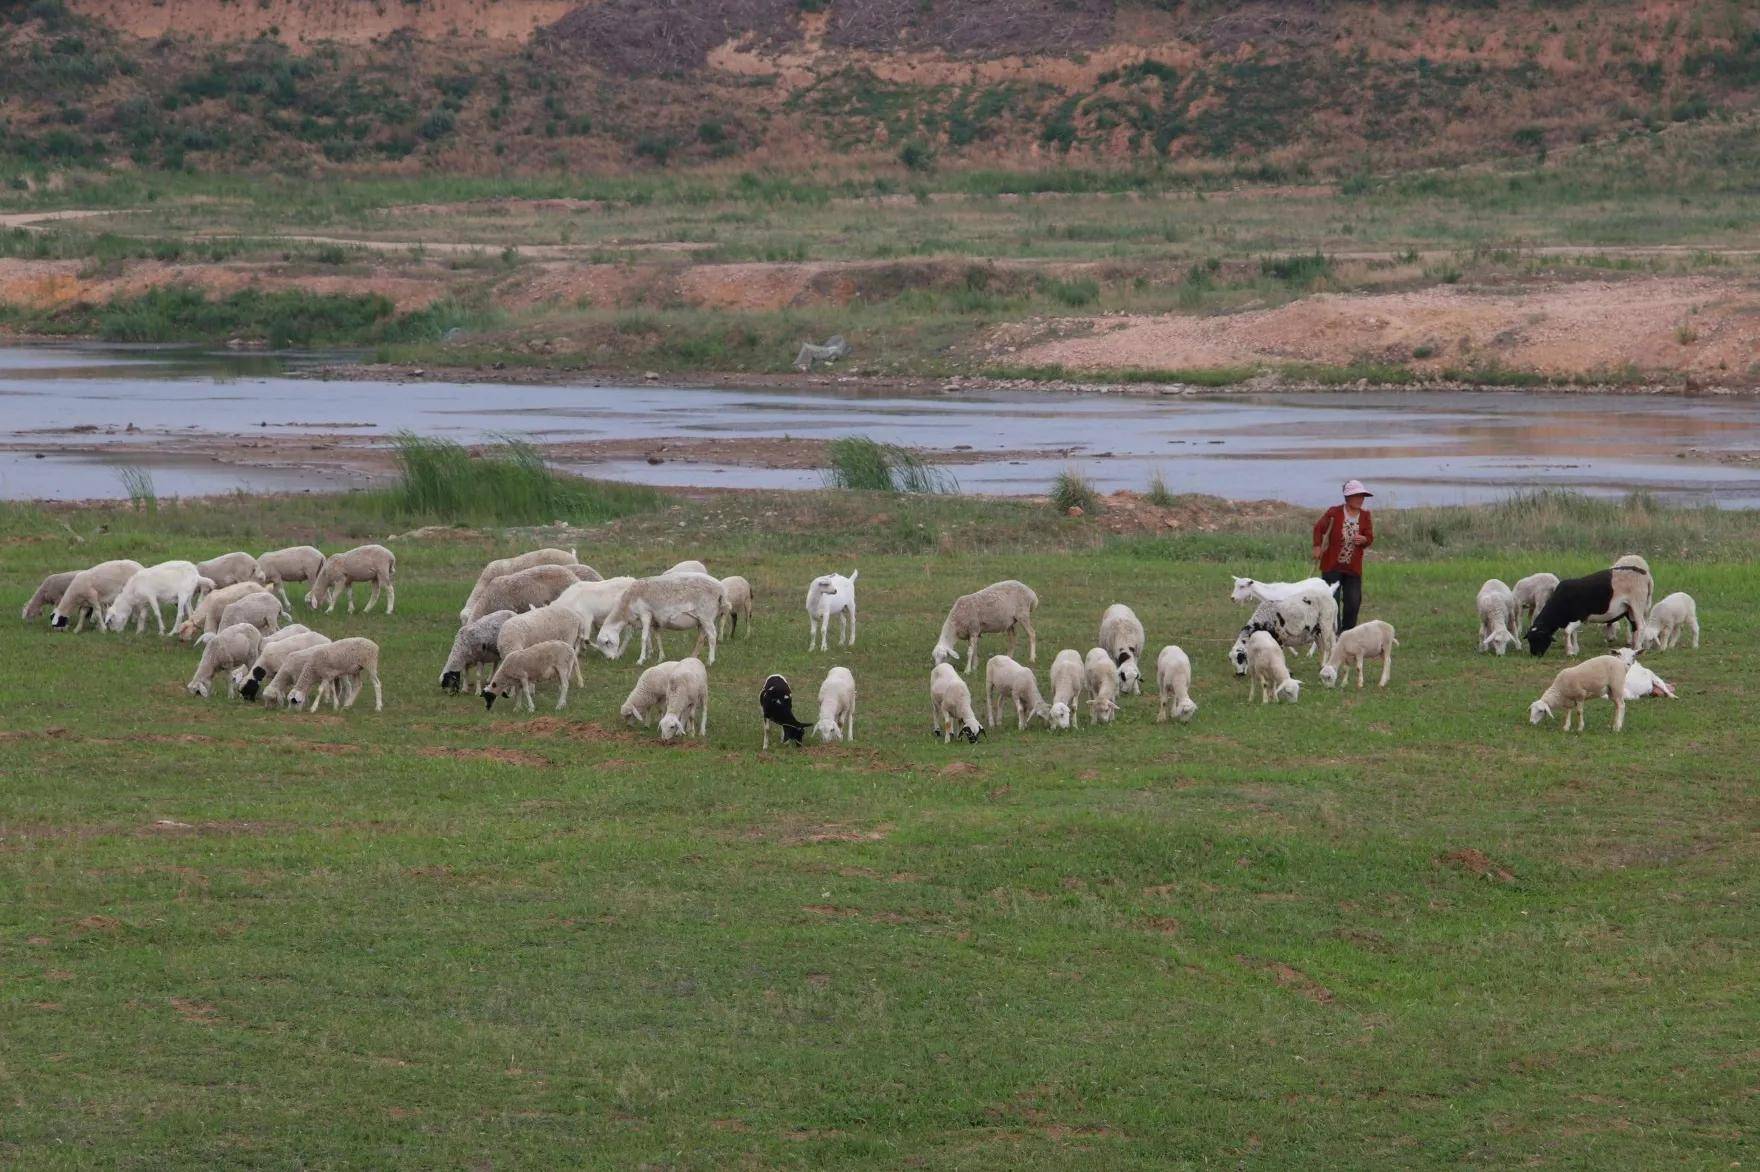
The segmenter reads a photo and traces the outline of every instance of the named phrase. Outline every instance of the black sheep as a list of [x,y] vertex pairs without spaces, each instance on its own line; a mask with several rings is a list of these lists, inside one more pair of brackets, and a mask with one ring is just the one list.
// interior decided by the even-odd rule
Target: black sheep
[[1645,610],[1644,600],[1649,594],[1649,575],[1639,567],[1619,566],[1560,582],[1548,601],[1536,616],[1525,636],[1532,656],[1544,656],[1556,634],[1574,622],[1611,623],[1623,617],[1630,621],[1635,631],[1642,624]]
[[760,704],[764,719],[764,747],[768,749],[770,728],[773,723],[781,728],[783,744],[804,745],[804,736],[807,726],[796,719],[792,709],[792,689],[786,678],[778,673],[767,677],[760,693]]

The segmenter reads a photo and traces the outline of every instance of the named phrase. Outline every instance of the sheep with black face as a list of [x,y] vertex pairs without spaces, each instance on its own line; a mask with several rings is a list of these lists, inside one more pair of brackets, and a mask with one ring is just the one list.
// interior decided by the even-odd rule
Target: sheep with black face
[[1652,586],[1648,571],[1635,565],[1613,566],[1581,577],[1561,581],[1536,617],[1526,634],[1529,651],[1536,657],[1544,656],[1557,634],[1574,622],[1611,623],[1625,617],[1630,621],[1634,636],[1644,623]]

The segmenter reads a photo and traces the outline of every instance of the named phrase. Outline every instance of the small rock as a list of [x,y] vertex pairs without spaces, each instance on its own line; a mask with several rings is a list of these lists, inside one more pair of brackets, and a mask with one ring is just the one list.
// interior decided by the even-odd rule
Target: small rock
[[644,373],[643,377],[645,381],[658,381],[660,375],[655,371],[648,371]]
[[650,465],[659,465],[664,463],[664,459],[658,455],[650,454],[646,458],[646,463]]
[[1070,506],[1067,510],[1067,515],[1072,518],[1079,518],[1085,515],[1083,508],[1080,506]]

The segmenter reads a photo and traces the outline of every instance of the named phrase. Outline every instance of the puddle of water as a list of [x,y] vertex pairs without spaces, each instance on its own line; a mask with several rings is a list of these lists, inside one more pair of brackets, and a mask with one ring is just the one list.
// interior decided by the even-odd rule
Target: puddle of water
[[[1643,489],[1673,500],[1760,507],[1760,468],[1678,456],[1678,452],[1760,451],[1760,403],[1747,400],[1497,392],[1378,392],[1160,397],[1009,391],[911,395],[850,388],[755,390],[326,381],[287,377],[290,370],[335,356],[214,353],[186,349],[71,345],[0,349],[0,441],[30,449],[0,454],[0,498],[123,496],[115,466],[133,462],[151,469],[161,495],[250,490],[329,489],[358,482],[323,469],[243,467],[193,458],[178,449],[183,436],[291,435],[319,429],[382,442],[401,429],[471,443],[511,433],[546,442],[634,439],[866,435],[897,445],[1041,454],[952,468],[964,490],[1003,494],[1039,494],[1059,471],[1072,465],[1103,489],[1143,488],[1158,470],[1173,490],[1319,504],[1334,500],[1337,484],[1351,475],[1371,482],[1381,507],[1488,500],[1533,487],[1567,487],[1609,496]],[[655,484],[787,488],[817,487],[819,472],[686,463],[615,460],[567,466],[587,474]],[[115,460],[67,449],[127,441],[154,440],[152,453]]]

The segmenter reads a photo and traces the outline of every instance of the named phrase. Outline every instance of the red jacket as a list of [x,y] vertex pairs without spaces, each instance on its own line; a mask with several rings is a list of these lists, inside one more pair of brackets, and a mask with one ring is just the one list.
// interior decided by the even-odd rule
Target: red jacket
[[1337,570],[1351,575],[1361,575],[1364,552],[1372,544],[1374,535],[1370,510],[1365,508],[1358,511],[1358,533],[1364,540],[1361,544],[1346,548],[1344,543],[1345,507],[1341,504],[1332,506],[1322,516],[1314,527],[1314,544],[1320,551],[1319,558],[1321,573]]

